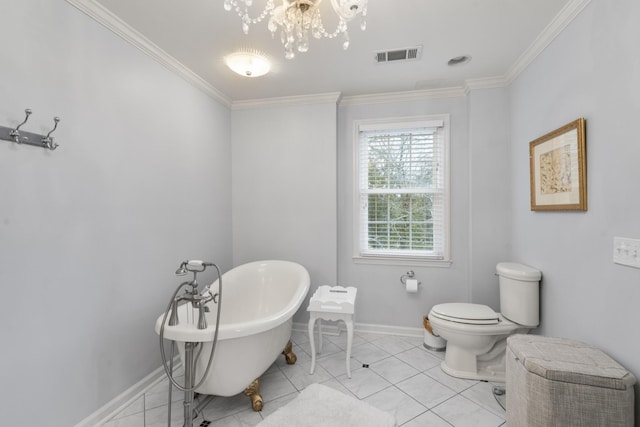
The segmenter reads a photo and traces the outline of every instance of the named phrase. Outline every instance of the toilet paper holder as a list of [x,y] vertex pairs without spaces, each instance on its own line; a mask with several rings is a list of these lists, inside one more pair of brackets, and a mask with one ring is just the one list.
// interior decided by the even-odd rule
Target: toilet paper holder
[[[403,286],[406,286],[406,282],[407,278],[412,279],[415,277],[415,272],[412,270],[410,270],[400,277],[400,281]],[[420,280],[419,282],[418,280],[418,286],[422,285],[421,284]]]

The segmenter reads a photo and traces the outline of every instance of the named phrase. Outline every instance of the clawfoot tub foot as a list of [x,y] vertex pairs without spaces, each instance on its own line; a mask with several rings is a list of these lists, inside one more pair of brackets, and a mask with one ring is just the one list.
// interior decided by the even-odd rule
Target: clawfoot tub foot
[[286,363],[290,365],[295,364],[297,360],[297,356],[295,354],[292,350],[292,343],[290,339],[282,352],[282,353],[285,357],[286,361]]
[[250,398],[253,411],[258,412],[262,410],[263,406],[263,402],[262,397],[259,393],[260,381],[258,377],[244,390],[244,394]]

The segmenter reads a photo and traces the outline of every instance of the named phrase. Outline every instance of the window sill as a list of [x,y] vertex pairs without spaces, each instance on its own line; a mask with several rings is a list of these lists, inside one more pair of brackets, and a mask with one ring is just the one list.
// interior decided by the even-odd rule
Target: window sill
[[436,259],[432,259],[420,257],[395,257],[373,256],[353,256],[352,259],[355,264],[386,265],[396,265],[417,266],[447,268],[451,266],[453,260]]

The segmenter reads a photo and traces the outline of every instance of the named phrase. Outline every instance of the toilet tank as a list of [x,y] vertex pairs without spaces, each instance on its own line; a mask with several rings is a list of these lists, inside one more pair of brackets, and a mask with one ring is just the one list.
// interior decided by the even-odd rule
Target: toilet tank
[[496,270],[499,277],[500,301],[500,309],[503,316],[515,323],[526,326],[535,327],[539,325],[539,285],[541,277],[541,272],[534,268],[523,264],[507,262],[497,264]]

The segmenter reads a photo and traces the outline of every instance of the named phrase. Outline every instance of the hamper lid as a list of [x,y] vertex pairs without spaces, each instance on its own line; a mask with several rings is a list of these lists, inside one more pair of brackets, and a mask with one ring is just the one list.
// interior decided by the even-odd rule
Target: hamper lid
[[611,389],[626,390],[634,385],[637,379],[617,362],[600,350],[581,342],[572,340],[531,335],[515,335],[508,338],[507,343],[508,347],[526,370],[549,380]]

